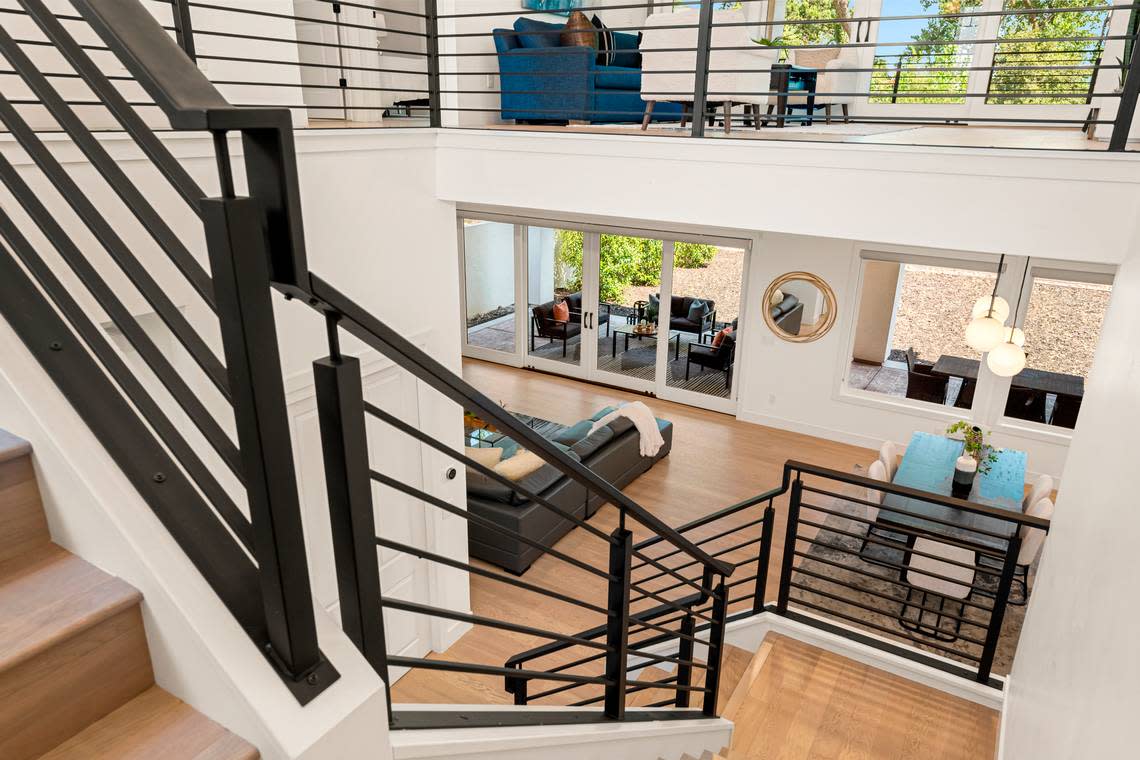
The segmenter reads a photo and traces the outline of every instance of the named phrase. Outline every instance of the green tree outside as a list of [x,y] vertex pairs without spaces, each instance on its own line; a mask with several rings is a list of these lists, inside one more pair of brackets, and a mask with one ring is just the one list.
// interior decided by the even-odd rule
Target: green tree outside
[[[662,241],[643,238],[615,235],[602,235],[600,241],[600,300],[612,303],[623,303],[626,288],[630,286],[647,285],[652,286],[659,285],[662,262]],[[582,232],[571,230],[557,230],[555,246],[556,287],[575,292],[582,288],[582,261],[584,236]],[[674,263],[676,268],[689,269],[706,267],[716,255],[717,249],[712,245],[679,242],[675,244]]]

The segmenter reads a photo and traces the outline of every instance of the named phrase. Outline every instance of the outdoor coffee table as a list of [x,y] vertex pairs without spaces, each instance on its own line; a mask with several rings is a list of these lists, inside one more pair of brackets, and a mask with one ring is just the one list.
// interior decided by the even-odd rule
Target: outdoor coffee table
[[[631,336],[639,340],[645,339],[658,340],[659,332],[643,333],[635,332],[635,324],[615,325],[611,333],[611,357],[616,358],[617,350],[617,342],[619,334],[624,336],[624,351],[629,351],[629,340]],[[680,331],[671,330],[668,334],[668,341],[674,342],[674,360],[679,359]]]

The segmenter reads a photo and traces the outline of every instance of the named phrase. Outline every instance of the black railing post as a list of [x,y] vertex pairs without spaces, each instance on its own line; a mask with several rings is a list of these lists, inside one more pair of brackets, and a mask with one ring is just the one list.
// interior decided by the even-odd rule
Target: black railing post
[[[390,698],[390,692],[378,562],[360,366],[359,359],[341,356],[334,342],[330,357],[313,362],[315,389],[339,598],[342,629],[384,682]],[[335,322],[330,322],[330,332],[335,335]],[[391,718],[391,701],[389,697],[388,708]]]
[[215,134],[224,197],[204,199],[201,206],[246,489],[270,652],[266,652],[302,700],[306,691],[314,695],[325,689],[330,667],[322,658],[318,646],[299,499],[271,295],[265,208],[255,199],[234,197],[232,177],[224,133]]
[[977,681],[984,684],[988,683],[1000,636],[1021,544],[1020,533],[1015,533],[1010,539],[1003,562],[992,610],[986,632],[985,641],[978,666]]
[[703,708],[703,715],[714,718],[717,713],[717,706],[727,614],[727,589],[723,577],[713,594],[713,604],[711,613],[712,621],[709,629],[708,650],[706,660],[706,678],[704,688],[706,689]]
[[[1140,45],[1135,44],[1136,32],[1133,32],[1133,43],[1126,71],[1123,90],[1119,98],[1119,102],[1108,149],[1112,151],[1124,151],[1134,116],[1138,98],[1140,94]],[[1094,131],[1097,125],[1089,125]]]
[[897,95],[899,90],[902,65],[902,56],[900,55],[896,62],[896,67],[893,79],[892,90],[892,94],[890,102],[893,104],[897,103]]
[[[681,687],[689,687],[692,683],[692,663],[694,651],[695,625],[695,618],[691,613],[686,615],[680,620],[678,653],[677,684]],[[678,688],[675,699],[675,707],[686,708],[690,706],[691,692],[686,688]]]
[[424,0],[428,79],[429,97],[429,126],[435,128],[442,127],[442,119],[439,44],[438,7],[437,0]]
[[790,591],[790,583],[795,555],[798,520],[802,495],[802,482],[797,474],[796,479],[792,481],[790,490],[788,511],[786,517],[787,521],[780,576],[777,609],[778,614],[786,614],[788,606]]
[[618,528],[611,534],[612,540],[609,559],[608,609],[610,613],[607,624],[606,642],[608,649],[605,660],[605,675],[606,679],[604,705],[605,716],[617,720],[624,719],[627,684],[627,662],[632,546],[632,532],[623,528]]
[[753,614],[757,614],[763,611],[765,606],[766,586],[770,563],[774,518],[774,509],[770,500],[764,511],[763,522],[761,526],[761,539],[757,564],[757,570],[753,602]]
[[190,59],[196,61],[196,56],[189,0],[172,0],[172,12],[176,35],[176,39],[178,44]]
[[713,5],[712,0],[701,0],[699,14],[694,77],[694,96],[692,114],[692,137],[704,137],[708,82],[708,72],[712,39]]

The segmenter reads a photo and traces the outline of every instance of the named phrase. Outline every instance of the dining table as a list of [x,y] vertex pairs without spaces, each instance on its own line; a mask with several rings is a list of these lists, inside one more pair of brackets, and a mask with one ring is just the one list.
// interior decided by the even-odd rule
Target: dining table
[[[893,525],[943,536],[984,549],[1004,551],[1018,527],[1016,522],[988,514],[982,514],[897,494],[886,494],[877,521],[887,530]],[[894,484],[947,497],[952,496],[952,483],[956,460],[963,453],[964,441],[917,430],[912,436],[893,480]],[[1027,462],[1026,452],[1012,449],[996,450],[996,460],[987,472],[977,474],[967,501],[1017,515],[1021,515]],[[913,545],[914,537],[908,535],[908,543]]]
[[[1081,398],[1084,393],[1084,378],[1080,376],[1030,368],[1025,368],[1012,378],[1012,385],[1033,390],[1060,395]],[[950,355],[941,355],[931,369],[931,374],[944,377],[957,377],[969,380],[976,380],[980,369],[980,360]]]

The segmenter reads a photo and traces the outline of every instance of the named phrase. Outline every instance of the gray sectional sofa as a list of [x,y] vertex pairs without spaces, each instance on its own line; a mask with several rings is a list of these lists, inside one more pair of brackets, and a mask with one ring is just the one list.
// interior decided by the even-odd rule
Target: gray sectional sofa
[[[612,410],[606,407],[587,420],[568,426],[536,418],[522,417],[541,435],[565,447],[568,454],[620,489],[627,485],[670,452],[672,440],[672,423],[658,418],[657,423],[665,443],[654,458],[640,455],[640,435],[628,419],[620,417],[586,437],[580,437],[593,423]],[[575,526],[572,522],[542,505],[525,499],[509,487],[468,469],[467,476],[467,508],[475,515],[550,547]],[[562,510],[580,519],[591,517],[606,501],[600,494],[590,493],[588,500],[585,486],[565,476],[551,465],[547,464],[518,482],[519,486],[543,497]],[[515,538],[471,522],[468,526],[470,555],[518,574],[523,573],[545,551]],[[518,445],[508,439],[494,445],[506,448]]]

